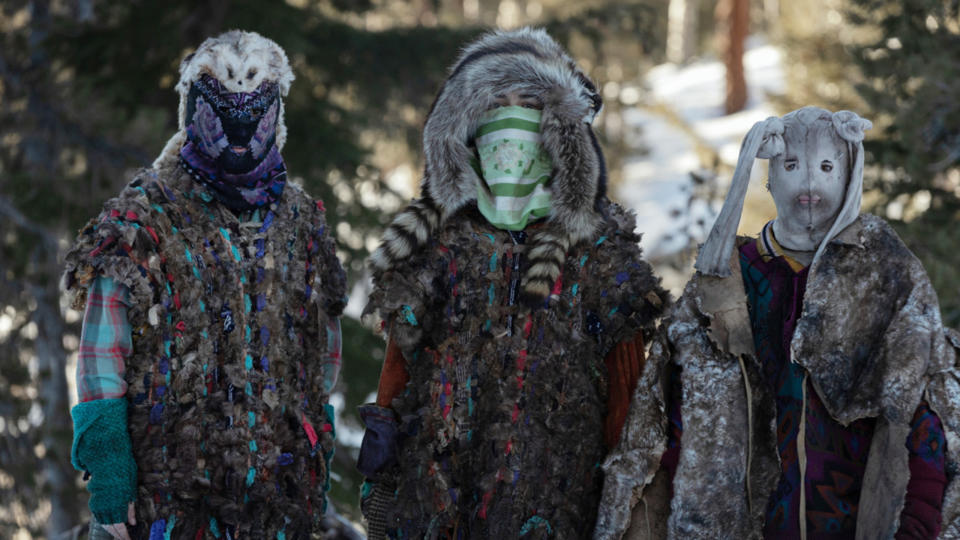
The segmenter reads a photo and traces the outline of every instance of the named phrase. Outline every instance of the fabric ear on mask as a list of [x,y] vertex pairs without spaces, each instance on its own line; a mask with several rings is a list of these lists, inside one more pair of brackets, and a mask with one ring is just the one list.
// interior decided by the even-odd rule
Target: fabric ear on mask
[[706,275],[725,277],[730,275],[729,259],[734,243],[755,158],[768,159],[783,153],[785,148],[783,137],[784,129],[783,121],[777,117],[771,117],[754,125],[743,140],[737,164],[726,199],[706,241],[702,246],[695,265],[695,269]]
[[785,150],[785,143],[783,138],[784,126],[781,118],[772,117],[765,122],[769,122],[761,144],[758,149],[756,157],[762,159],[769,159],[783,154]]
[[839,136],[844,140],[854,144],[861,143],[864,138],[864,132],[872,128],[872,123],[853,112],[849,111],[838,111],[832,115],[832,122]]

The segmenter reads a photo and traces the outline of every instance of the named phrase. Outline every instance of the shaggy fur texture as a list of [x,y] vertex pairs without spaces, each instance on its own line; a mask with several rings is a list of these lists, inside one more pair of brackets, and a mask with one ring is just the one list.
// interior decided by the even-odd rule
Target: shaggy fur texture
[[[497,96],[513,92],[538,96],[544,103],[541,128],[543,146],[553,160],[554,168],[549,187],[552,205],[548,228],[533,241],[554,244],[563,248],[594,238],[602,216],[598,213],[606,188],[604,159],[589,124],[603,103],[594,86],[573,61],[543,30],[526,28],[514,31],[498,31],[487,34],[465,48],[439,93],[426,122],[423,139],[425,162],[422,197],[400,213],[385,233],[382,246],[374,253],[371,263],[375,271],[383,271],[396,265],[427,243],[422,239],[432,237],[443,222],[463,207],[476,204],[477,185],[483,182],[470,163],[475,153],[472,142],[480,117],[495,104]],[[525,292],[535,299],[544,299],[559,274],[563,259],[557,254],[543,254],[535,271],[528,274],[524,286]]]
[[[930,407],[941,417],[947,438],[946,453],[947,469],[955,475],[960,469],[960,333],[952,329],[946,329],[946,360],[940,364],[940,369],[933,374],[925,394]],[[951,481],[947,487],[942,510],[943,522],[941,539],[960,539],[960,481]]]
[[[665,538],[665,525],[669,513],[669,496],[665,495],[665,501],[657,501],[652,516],[647,500],[641,501],[640,488],[650,485],[658,471],[661,456],[666,449],[668,416],[666,399],[667,373],[670,358],[669,343],[664,333],[670,319],[664,319],[658,328],[656,339],[651,345],[645,366],[634,392],[628,415],[617,447],[611,451],[603,464],[604,480],[602,500],[599,508],[595,532],[596,538],[607,538],[617,532],[617,537],[625,531],[628,524],[634,528],[636,521],[644,521],[640,528],[641,538]],[[642,516],[631,521],[631,512],[637,507]],[[650,535],[643,535],[648,523],[652,524]],[[659,536],[653,534],[653,530],[662,530],[664,534]],[[645,491],[643,500],[649,495]]]
[[[884,416],[896,423],[910,423],[924,388],[916,383],[932,368],[937,368],[945,355],[946,343],[940,338],[942,330],[937,297],[921,264],[883,220],[870,215],[860,217],[859,228],[849,228],[844,232],[851,246],[844,250],[833,250],[812,266],[804,301],[803,316],[798,323],[791,346],[791,358],[808,369],[812,383],[833,417],[844,425],[858,418]],[[863,275],[867,271],[870,279],[850,280],[848,276]]]
[[494,228],[474,209],[464,209],[450,218],[426,248],[375,278],[369,309],[376,309],[391,329],[390,337],[402,348],[412,381],[392,405],[402,424],[398,469],[377,480],[399,486],[388,522],[406,538],[433,538],[458,532],[462,538],[584,538],[592,529],[600,493],[600,462],[604,456],[603,425],[606,379],[604,357],[615,345],[642,332],[649,338],[666,296],[648,265],[641,260],[633,216],[610,204],[595,242],[579,244],[563,255],[563,274],[552,290],[548,309],[532,309],[517,301],[518,284],[531,267],[530,257],[545,249],[542,244],[516,243],[508,232]]
[[[878,418],[864,477],[857,526],[857,538],[889,538],[895,533],[908,482],[906,438],[911,418],[921,399],[926,396],[948,433],[948,459],[956,463],[960,406],[954,354],[944,339],[937,300],[922,266],[881,218],[863,215],[834,239],[811,269],[804,299],[804,310],[791,343],[792,359],[805,368],[818,395],[835,419],[845,423],[868,417]],[[729,278],[717,278],[696,274],[664,324],[668,337],[649,367],[663,370],[667,363],[658,356],[668,348],[671,360],[682,367],[684,431],[668,525],[670,538],[759,537],[763,524],[763,510],[779,475],[774,419],[775,405],[761,380],[760,367],[752,352],[749,317],[735,250]],[[647,405],[649,385],[664,374],[644,373],[647,387],[639,386],[627,422],[645,427],[628,430],[605,466],[608,477],[596,538],[619,538],[628,527],[631,512],[641,511],[633,499],[651,479],[666,442],[664,405]],[[957,483],[950,472],[942,538],[956,538],[958,516]]]
[[289,537],[310,534],[325,505],[326,455],[333,451],[332,422],[325,411],[324,369],[315,356],[326,349],[326,322],[342,311],[346,281],[325,226],[323,209],[294,184],[287,186],[280,201],[263,210],[263,223],[244,223],[212,199],[210,194],[178,167],[144,170],[85,227],[66,259],[65,287],[76,294],[81,309],[85,288],[97,273],[111,277],[130,288],[132,303],[128,315],[133,331],[133,355],[126,361],[129,405],[129,426],[138,472],[137,521],[145,528],[169,526],[174,537],[221,537],[227,529],[244,538],[273,538],[282,530]]
[[[204,41],[195,51],[184,58],[179,68],[180,76],[176,89],[180,97],[178,112],[179,130],[166,144],[153,166],[157,168],[173,166],[177,160],[178,153],[186,140],[186,121],[187,99],[191,85],[204,75],[208,75],[219,81],[228,93],[252,92],[264,81],[274,82],[279,85],[281,98],[287,96],[294,77],[285,51],[273,41],[253,32],[233,30]],[[286,141],[287,130],[284,120],[284,108],[282,98],[277,120],[276,144],[281,151]]]

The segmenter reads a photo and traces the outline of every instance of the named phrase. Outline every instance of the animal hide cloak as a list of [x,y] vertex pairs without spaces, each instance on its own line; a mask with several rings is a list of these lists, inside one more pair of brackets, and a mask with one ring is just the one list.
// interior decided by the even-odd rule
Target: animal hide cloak
[[584,538],[592,530],[600,495],[606,384],[604,357],[617,343],[633,338],[639,331],[648,336],[667,296],[640,255],[633,216],[608,202],[597,238],[566,251],[561,274],[545,304],[533,309],[518,301],[518,291],[532,246],[517,241],[511,233],[491,227],[475,209],[465,209],[450,218],[426,248],[390,270],[376,274],[369,309],[376,309],[391,330],[391,337],[403,350],[411,381],[391,405],[400,417],[401,435],[398,467],[387,475],[398,487],[387,520],[398,538],[435,538],[447,535],[465,538]]
[[76,244],[67,256],[64,287],[77,294],[76,308],[83,308],[86,289],[98,273],[128,286],[132,296],[128,316],[133,332],[133,353],[126,361],[130,433],[138,469],[137,519],[143,528],[165,530],[174,537],[221,538],[225,532],[247,538],[306,537],[324,510],[327,473],[324,457],[333,451],[333,427],[324,390],[324,367],[316,356],[326,349],[326,323],[342,311],[346,281],[325,224],[322,203],[311,200],[300,188],[289,183],[279,201],[260,210],[262,221],[244,223],[214,200],[208,191],[176,166],[141,171],[119,196],[106,202],[102,214],[82,228]]
[[[695,274],[665,320],[635,394],[622,440],[605,462],[606,481],[595,538],[648,537],[691,538],[759,538],[761,533],[766,505],[779,477],[774,397],[763,382],[754,347],[737,250],[733,252],[730,277],[718,278]],[[905,441],[913,413],[924,398],[940,418],[947,433],[947,493],[943,505],[942,538],[960,538],[960,488],[954,477],[960,463],[960,390],[955,351],[960,339],[945,340],[936,295],[922,266],[883,220],[864,213],[830,243],[810,271],[802,311],[791,344],[791,358],[808,372],[810,382],[832,417],[845,425],[862,418],[877,418],[862,487],[857,522],[857,538],[892,538],[897,529],[909,478]],[[671,362],[681,367],[683,427],[680,458],[673,484],[674,497],[668,506],[649,498],[665,496],[665,490],[654,489],[662,480],[657,470],[667,442],[666,380]],[[737,246],[755,240],[740,237]]]

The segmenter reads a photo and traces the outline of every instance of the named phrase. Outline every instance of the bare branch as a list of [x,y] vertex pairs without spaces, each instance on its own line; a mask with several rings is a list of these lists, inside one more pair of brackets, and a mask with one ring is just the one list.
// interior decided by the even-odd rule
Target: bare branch
[[5,217],[21,228],[39,236],[44,243],[49,253],[56,254],[58,250],[57,245],[58,240],[56,235],[46,228],[30,219],[20,212],[7,198],[0,196],[0,215]]

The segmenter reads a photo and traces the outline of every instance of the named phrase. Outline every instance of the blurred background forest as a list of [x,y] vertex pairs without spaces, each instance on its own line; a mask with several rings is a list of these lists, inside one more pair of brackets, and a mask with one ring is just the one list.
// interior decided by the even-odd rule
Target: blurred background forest
[[[890,219],[929,272],[938,291],[945,321],[960,325],[960,96],[960,3],[956,0],[580,0],[202,0],[198,1],[4,0],[0,4],[0,538],[75,537],[89,518],[83,484],[69,462],[74,375],[80,315],[63,304],[58,286],[63,255],[79,228],[143,166],[149,165],[176,128],[177,97],[173,89],[180,59],[205,38],[235,27],[260,32],[286,48],[297,77],[287,101],[288,144],[283,151],[292,177],[325,202],[353,288],[344,328],[344,369],[335,404],[340,414],[332,500],[339,515],[358,523],[359,477],[352,468],[362,429],[354,410],[374,393],[383,351],[381,339],[357,319],[365,298],[364,258],[377,244],[382,227],[416,190],[420,160],[420,131],[426,110],[461,45],[488,27],[544,26],[567,47],[603,91],[606,106],[597,124],[610,164],[613,196],[638,209],[641,228],[658,226],[667,230],[644,238],[644,249],[674,291],[690,276],[692,257],[724,193],[740,138],[758,114],[782,114],[803,105],[854,110],[875,123],[868,137],[866,209]],[[774,214],[761,187],[742,226],[750,234]],[[713,104],[688,91],[697,84],[720,96]],[[704,126],[728,126],[719,143]],[[680,173],[655,179],[659,162]],[[653,188],[658,180],[671,195],[662,201]],[[651,222],[655,206],[668,217]],[[772,72],[772,84],[753,83]],[[686,106],[670,95],[689,95]]]

